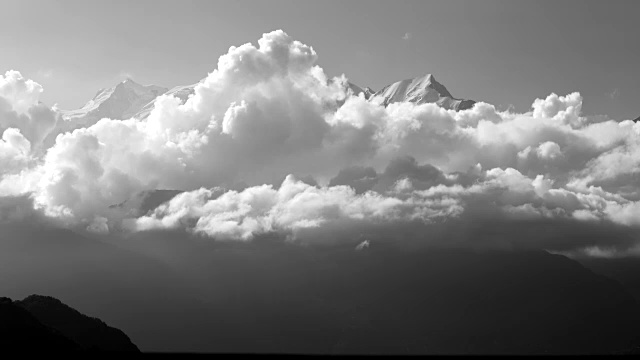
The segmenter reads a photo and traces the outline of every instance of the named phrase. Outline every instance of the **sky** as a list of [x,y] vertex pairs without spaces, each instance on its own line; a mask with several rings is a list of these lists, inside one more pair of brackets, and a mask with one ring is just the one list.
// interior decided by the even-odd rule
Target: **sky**
[[[253,315],[271,313],[278,322],[285,317],[272,312],[270,292],[291,300],[299,289],[302,314],[311,298],[321,299],[300,284],[317,284],[313,271],[337,278],[311,258],[287,255],[301,249],[334,250],[340,273],[360,273],[341,263],[342,251],[383,255],[370,266],[386,271],[388,249],[419,251],[436,247],[488,250],[540,250],[577,258],[637,260],[640,255],[640,122],[622,121],[640,116],[637,29],[638,2],[476,1],[461,2],[285,1],[231,2],[197,1],[0,1],[0,287],[20,296],[40,290],[113,309],[153,345],[177,346],[173,335],[186,324],[192,328],[177,337],[186,351],[197,347],[189,334],[199,334],[200,346],[213,346],[206,328],[225,333],[230,322],[258,339],[265,329],[252,327]],[[479,101],[470,108],[455,108],[424,82],[401,101],[388,103],[353,92],[341,74],[359,86],[375,88],[431,72],[455,96]],[[58,109],[79,107],[102,89],[130,77],[140,83],[164,86],[195,84],[189,97],[155,94],[125,82],[94,110],[67,114]],[[195,303],[214,311],[236,308],[220,321],[202,316]],[[398,265],[408,273],[426,275],[429,271],[413,271],[398,257]],[[376,286],[379,273],[373,272],[363,283]],[[343,288],[328,287],[324,295],[341,293]],[[188,319],[174,309],[193,309]],[[527,286],[522,298],[540,292]],[[296,336],[309,339],[295,322]],[[391,281],[380,290],[392,295]],[[474,266],[460,269],[475,277]],[[310,315],[324,317],[322,310],[312,309]],[[362,299],[387,299],[363,293]],[[514,256],[513,269],[522,265]],[[135,303],[126,313],[124,303]]]
[[141,83],[169,87],[197,82],[216,68],[218,57],[226,53],[230,47],[256,41],[263,34],[280,28],[294,38],[313,47],[318,54],[318,64],[331,76],[344,74],[354,83],[377,90],[395,81],[431,73],[455,96],[493,103],[501,110],[512,106],[518,111],[528,111],[534,99],[545,97],[552,92],[562,96],[577,90],[584,98],[583,112],[588,115],[605,114],[616,120],[633,119],[640,115],[640,81],[637,15],[640,11],[640,2],[632,1],[520,1],[516,0],[452,1],[285,1],[281,0],[259,1],[121,1],[68,0],[64,1],[0,0],[0,7],[5,15],[0,23],[0,72],[14,69],[43,85],[45,91],[41,100],[50,105],[56,103],[62,108],[77,108],[93,97],[99,89],[112,86],[128,76]]

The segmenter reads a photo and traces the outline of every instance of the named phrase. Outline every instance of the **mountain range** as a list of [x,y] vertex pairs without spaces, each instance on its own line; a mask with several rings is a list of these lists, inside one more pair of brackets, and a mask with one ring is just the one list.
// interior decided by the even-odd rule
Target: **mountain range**
[[[169,88],[153,85],[142,85],[129,78],[112,87],[99,90],[94,97],[79,109],[71,110],[60,110],[63,121],[59,121],[56,127],[45,140],[46,148],[54,144],[57,135],[80,128],[91,126],[103,118],[118,119],[122,120],[131,118],[144,119],[148,117],[155,105],[155,99],[161,95],[172,95],[180,99],[184,103],[195,91],[196,84],[177,86]],[[477,101],[454,97],[443,84],[437,81],[431,73],[417,77],[398,81],[388,85],[377,91],[367,87],[363,88],[347,81],[345,92],[351,96],[358,96],[362,95],[368,100],[386,106],[392,103],[401,102],[409,102],[417,104],[434,103],[445,109],[458,111],[472,108]],[[638,116],[633,122],[640,121]]]
[[[49,141],[54,141],[58,134],[78,128],[91,126],[102,118],[121,119],[135,118],[142,119],[147,118],[154,107],[154,100],[159,96],[164,94],[176,96],[184,102],[192,95],[197,84],[178,86],[170,89],[153,85],[141,85],[128,78],[115,86],[107,89],[102,89],[88,102],[82,108],[75,110],[61,110],[63,121],[50,137]],[[358,96],[363,93],[366,99],[376,102],[385,106],[397,102],[410,102],[418,104],[435,103],[446,109],[463,110],[473,107],[476,101],[455,98],[444,85],[435,80],[434,75],[429,74],[415,78],[402,80],[386,86],[377,92],[368,87],[363,88],[348,81],[346,90],[348,94]]]
[[[226,353],[371,354],[583,354],[629,353],[640,344],[640,305],[623,284],[593,272],[575,260],[541,251],[479,251],[460,249],[403,249],[391,243],[373,242],[369,247],[357,251],[354,243],[328,247],[307,247],[261,238],[249,243],[197,241],[179,232],[140,232],[122,240],[100,241],[70,231],[26,224],[4,227],[0,239],[0,290],[15,299],[32,292],[51,294],[97,316],[125,331],[142,351]],[[86,334],[89,340],[109,336],[116,343],[129,346],[122,334],[85,319],[53,298],[29,297],[21,301],[3,300],[0,312],[10,309],[30,331],[7,321],[9,311],[0,313],[5,339],[27,347],[67,350],[78,348],[64,339],[92,344],[80,336]]]
[[129,78],[111,88],[99,90],[95,97],[87,103],[80,109],[68,111],[63,111],[63,117],[69,121],[84,125],[86,125],[92,120],[96,121],[102,118],[126,119],[132,117],[146,105],[160,95],[166,93],[169,89],[153,85],[141,85]]
[[163,87],[152,85],[141,85],[128,78],[113,87],[99,90],[93,98],[85,104],[82,108],[74,110],[60,110],[63,121],[59,121],[57,125],[44,141],[46,147],[53,145],[57,136],[63,133],[72,131],[79,128],[88,127],[96,123],[102,118],[121,119],[127,119],[135,116],[146,106],[154,101],[159,96],[170,90]]

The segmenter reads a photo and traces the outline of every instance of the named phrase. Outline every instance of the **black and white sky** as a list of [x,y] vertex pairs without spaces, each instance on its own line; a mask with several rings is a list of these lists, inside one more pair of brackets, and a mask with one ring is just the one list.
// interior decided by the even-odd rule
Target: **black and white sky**
[[[514,352],[614,348],[608,341],[628,341],[620,349],[636,348],[640,310],[631,294],[640,295],[640,121],[640,93],[638,1],[300,1],[0,0],[0,294],[19,298],[34,293],[50,294],[123,327],[145,351],[315,351],[323,354],[348,343],[361,351],[383,347],[395,336],[394,351],[423,352],[426,337],[432,349]],[[559,254],[628,280],[624,285],[605,280]],[[561,337],[562,331],[577,336],[575,343]],[[568,323],[585,332],[562,329]]]

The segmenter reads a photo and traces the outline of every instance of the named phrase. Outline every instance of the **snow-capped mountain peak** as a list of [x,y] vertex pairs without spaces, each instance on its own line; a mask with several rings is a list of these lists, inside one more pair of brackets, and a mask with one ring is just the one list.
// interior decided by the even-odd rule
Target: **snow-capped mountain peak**
[[[91,126],[103,118],[118,119],[128,119],[134,117],[140,119],[146,119],[155,106],[154,100],[159,96],[165,94],[176,96],[184,103],[194,92],[197,84],[175,87],[170,90],[163,87],[152,85],[141,85],[129,77],[112,87],[99,90],[94,97],[80,109],[67,111],[61,110],[64,121],[59,123],[56,129],[51,133],[46,141],[52,144],[58,134],[71,131],[78,128]],[[350,82],[345,83],[346,91],[349,96],[357,96],[364,94],[365,99],[385,106],[397,102],[410,102],[418,104],[435,103],[446,109],[461,110],[472,108],[476,101],[454,98],[444,85],[438,82],[432,74],[427,74],[422,76],[393,83],[376,92],[369,87],[363,88]]]
[[154,85],[141,85],[130,78],[126,78],[115,86],[99,90],[93,98],[85,104],[82,108],[74,110],[60,110],[63,121],[59,122],[56,127],[48,136],[45,140],[45,144],[50,146],[54,143],[57,135],[62,133],[69,132],[82,127],[88,127],[96,123],[102,118],[121,119],[127,119],[132,117],[138,113],[143,107],[151,102],[160,95],[167,92],[167,88]]
[[132,117],[146,105],[160,95],[166,92],[168,89],[163,87],[152,85],[142,85],[129,78],[127,78],[113,87],[100,90],[93,99],[88,102],[80,109],[68,111],[63,111],[63,119],[85,126],[89,125],[105,117],[115,119],[126,119]]
[[432,74],[427,74],[422,76],[410,79],[399,81],[385,87],[374,94],[372,100],[380,103],[385,106],[397,102],[410,102],[418,104],[431,103],[435,103],[444,108],[456,110],[463,110],[473,107],[474,101],[454,98],[452,94],[447,90],[445,86],[438,82]]

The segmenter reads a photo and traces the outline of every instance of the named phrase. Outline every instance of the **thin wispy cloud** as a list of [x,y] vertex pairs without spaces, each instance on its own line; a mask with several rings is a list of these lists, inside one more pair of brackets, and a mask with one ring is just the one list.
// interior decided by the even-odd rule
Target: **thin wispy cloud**
[[412,34],[408,32],[406,33],[402,36],[403,41],[404,40],[410,40],[412,36]]
[[131,79],[134,78],[134,74],[131,72],[122,70],[118,73],[117,78],[119,80]]
[[614,100],[618,98],[620,96],[620,92],[619,88],[614,88],[613,90],[607,93],[607,95],[610,99]]
[[37,72],[37,76],[41,78],[48,79],[52,78],[54,75],[54,74],[53,70],[49,69],[42,69]]

